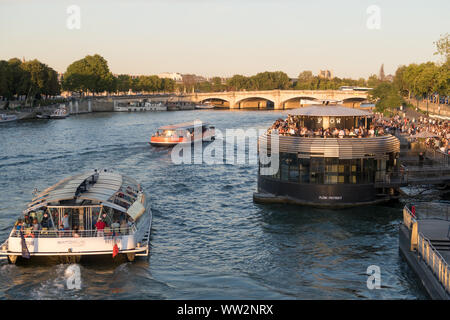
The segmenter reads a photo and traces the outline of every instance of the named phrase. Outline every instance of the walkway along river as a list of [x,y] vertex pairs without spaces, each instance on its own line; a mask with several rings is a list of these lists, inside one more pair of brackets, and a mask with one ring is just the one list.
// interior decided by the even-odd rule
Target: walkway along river
[[[108,167],[139,179],[151,200],[154,217],[149,259],[120,264],[81,264],[81,290],[67,289],[66,265],[13,266],[0,261],[0,299],[61,299],[97,299],[101,298],[128,299],[245,299],[422,299],[427,298],[426,293],[417,285],[413,274],[399,255],[398,228],[402,220],[402,205],[392,206],[386,205],[337,210],[281,205],[257,205],[251,198],[257,187],[257,164],[176,165],[172,163],[169,149],[157,149],[148,145],[150,134],[163,125],[198,119],[214,124],[218,130],[244,128],[266,129],[283,113],[276,111],[206,111],[198,110],[166,113],[98,113],[74,116],[58,121],[26,121],[4,124],[0,129],[0,241],[6,238],[13,223],[31,197],[33,189],[48,186],[65,176],[91,168]],[[381,273],[381,288],[370,290],[367,286],[367,267],[379,265]]]

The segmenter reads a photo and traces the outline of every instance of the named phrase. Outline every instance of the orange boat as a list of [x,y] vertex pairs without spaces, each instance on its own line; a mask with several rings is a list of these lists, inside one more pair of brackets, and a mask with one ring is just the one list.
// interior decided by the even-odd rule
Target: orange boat
[[197,141],[211,141],[215,139],[215,127],[208,124],[200,121],[191,121],[193,122],[188,122],[177,124],[160,127],[155,134],[153,134],[150,140],[150,144],[156,146],[173,146],[179,144],[189,144],[193,143]]

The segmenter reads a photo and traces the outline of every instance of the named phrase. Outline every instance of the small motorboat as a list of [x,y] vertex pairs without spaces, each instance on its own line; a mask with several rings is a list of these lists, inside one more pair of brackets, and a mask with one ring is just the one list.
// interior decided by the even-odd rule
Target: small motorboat
[[0,123],[3,123],[10,122],[18,120],[18,117],[15,115],[4,114],[0,114]]
[[69,112],[67,108],[64,106],[62,107],[60,107],[57,109],[51,114],[49,116],[50,119],[64,119],[69,116]]
[[206,103],[202,104],[195,105],[195,109],[214,109],[215,107],[214,105]]
[[173,146],[179,144],[189,144],[194,143],[197,141],[211,141],[215,139],[215,127],[206,123],[205,124],[198,120],[189,122],[165,126],[158,128],[157,132],[153,134],[150,140],[150,144],[154,146]]
[[7,257],[8,261],[14,264],[18,260],[40,257],[55,258],[63,262],[79,262],[83,256],[124,256],[129,261],[133,261],[136,256],[149,256],[149,242],[152,219],[152,214],[149,203],[140,184],[132,178],[109,170],[93,170],[68,177],[41,192],[37,193],[17,221],[11,231],[8,238],[0,247],[0,257]]
[[39,119],[50,119],[50,115],[46,114],[44,114],[38,113],[40,114],[36,114],[36,117]]

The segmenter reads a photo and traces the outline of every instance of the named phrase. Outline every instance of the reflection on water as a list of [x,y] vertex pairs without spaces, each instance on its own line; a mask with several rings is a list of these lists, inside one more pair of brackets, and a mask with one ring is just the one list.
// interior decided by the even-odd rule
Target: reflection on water
[[[147,143],[158,126],[197,119],[209,122],[224,132],[228,128],[266,128],[282,113],[274,111],[219,111],[215,110],[153,113],[103,113],[75,116],[59,121],[28,121],[0,126],[0,241],[6,238],[14,221],[30,199],[34,188],[44,189],[64,177],[87,169],[107,167],[131,176],[140,181],[151,199],[154,216],[151,240],[151,253],[149,259],[137,259],[134,263],[101,261],[85,261],[80,263],[81,290],[72,290],[67,287],[66,271],[69,265],[58,264],[10,265],[0,262],[0,299],[286,299],[405,299],[426,298],[398,253],[398,225],[401,220],[401,207],[378,206],[340,210],[317,209],[306,207],[253,204],[252,195],[256,188],[257,167],[253,164],[175,165],[171,162],[170,149],[152,147]],[[382,290],[368,290],[366,268],[377,264],[381,269]]]

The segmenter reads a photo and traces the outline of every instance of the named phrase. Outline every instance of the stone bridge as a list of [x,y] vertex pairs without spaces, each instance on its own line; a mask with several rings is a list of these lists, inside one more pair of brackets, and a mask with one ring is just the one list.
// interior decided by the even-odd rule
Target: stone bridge
[[226,107],[233,108],[265,108],[284,109],[297,108],[306,104],[319,104],[323,101],[336,101],[344,105],[351,107],[358,107],[363,102],[367,101],[368,93],[363,91],[318,90],[269,90],[265,91],[238,91],[226,92],[196,93],[186,94],[184,98],[196,103],[203,103],[208,101]]

